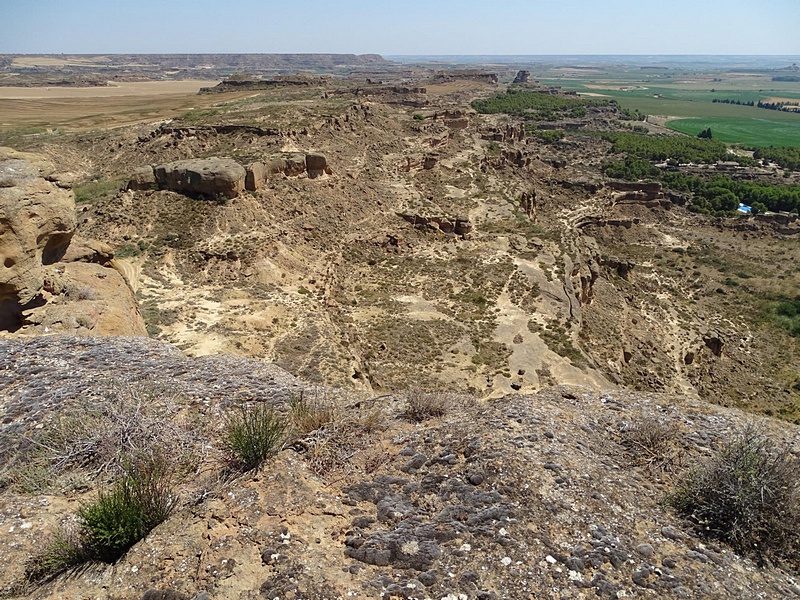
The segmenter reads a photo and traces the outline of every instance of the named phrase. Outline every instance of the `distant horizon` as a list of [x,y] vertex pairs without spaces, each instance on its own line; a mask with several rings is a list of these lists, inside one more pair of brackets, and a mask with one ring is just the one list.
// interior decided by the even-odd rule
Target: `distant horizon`
[[297,52],[290,51],[278,52],[250,51],[231,51],[163,52],[149,51],[129,52],[117,51],[113,52],[94,51],[90,52],[0,52],[0,55],[31,56],[60,56],[64,55],[75,56],[132,55],[245,55],[346,55],[364,56],[377,55],[384,58],[391,57],[562,57],[585,56],[636,57],[753,57],[800,58],[800,54],[774,54],[766,53],[744,54],[707,53],[679,53],[675,54],[665,53],[541,53],[534,54],[500,53],[451,54],[425,53],[412,54],[404,53],[358,52],[319,51]]

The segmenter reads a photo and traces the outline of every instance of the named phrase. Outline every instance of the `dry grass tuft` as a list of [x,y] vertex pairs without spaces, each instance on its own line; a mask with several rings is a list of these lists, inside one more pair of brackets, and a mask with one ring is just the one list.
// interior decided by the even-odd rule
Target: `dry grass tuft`
[[670,470],[681,465],[683,453],[677,443],[680,433],[680,426],[674,422],[665,422],[653,417],[644,417],[630,424],[621,431],[621,443],[628,451],[634,464],[664,471]]
[[109,479],[124,472],[124,464],[131,456],[158,453],[171,457],[172,463],[182,470],[190,470],[198,464],[201,456],[208,445],[201,430],[181,416],[180,395],[146,384],[116,387],[115,391],[88,406],[69,408],[24,439],[15,455],[11,456],[0,473],[0,484],[24,493],[39,493],[55,489],[74,489],[83,487],[91,481]]
[[420,390],[410,390],[405,394],[406,406],[404,416],[408,419],[414,422],[421,422],[434,417],[441,417],[445,415],[451,406],[455,403],[456,399],[453,395],[442,392],[428,392]]
[[323,428],[337,420],[337,409],[332,399],[328,398],[325,394],[316,391],[311,398],[301,390],[299,396],[292,396],[289,401],[290,413],[290,422],[296,436],[303,436]]
[[729,543],[737,552],[755,557],[762,565],[768,561],[787,564],[795,570],[800,569],[800,482],[797,476],[800,468],[800,461],[785,447],[777,445],[755,427],[749,426],[738,435],[727,441],[709,461],[690,470],[679,483],[675,492],[668,498],[668,502],[683,514],[695,527],[699,534]]

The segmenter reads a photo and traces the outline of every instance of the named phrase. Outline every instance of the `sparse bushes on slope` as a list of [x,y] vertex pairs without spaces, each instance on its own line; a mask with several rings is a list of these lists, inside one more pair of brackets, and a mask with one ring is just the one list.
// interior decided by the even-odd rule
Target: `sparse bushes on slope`
[[775,447],[774,443],[753,427],[748,427],[741,434],[727,442],[710,461],[691,470],[668,501],[692,522],[700,534],[728,542],[737,552],[753,556],[761,562],[768,560],[788,563],[795,569],[800,568],[800,480],[797,475],[800,464],[785,448]]

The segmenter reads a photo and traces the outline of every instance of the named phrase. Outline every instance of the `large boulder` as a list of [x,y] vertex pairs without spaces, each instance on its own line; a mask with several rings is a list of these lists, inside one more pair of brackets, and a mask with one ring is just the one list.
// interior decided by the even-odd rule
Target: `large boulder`
[[287,162],[282,156],[276,156],[269,159],[265,164],[266,174],[267,178],[275,177],[286,173],[287,167]]
[[0,309],[3,313],[30,303],[40,292],[44,279],[44,267],[59,261],[64,255],[73,235],[76,225],[74,196],[71,191],[64,190],[39,176],[37,169],[25,161],[11,159],[0,162],[0,277]]
[[267,177],[267,165],[262,162],[254,162],[246,168],[245,188],[249,191],[258,191],[264,184]]
[[526,83],[530,81],[530,71],[524,70],[519,70],[513,82],[515,84],[521,84]]
[[306,155],[306,165],[309,178],[315,178],[331,171],[328,166],[326,157],[324,155],[317,153],[310,153]]
[[297,176],[305,173],[307,169],[306,162],[306,155],[299,153],[293,153],[284,157],[284,166],[285,164],[284,172],[286,176]]
[[210,158],[206,159],[190,159],[154,166],[154,176],[160,188],[188,194],[212,197],[223,196],[229,198],[236,197],[245,190],[245,182],[246,172],[244,168],[232,159],[222,158]]
[[144,190],[150,190],[155,188],[157,184],[152,166],[147,165],[136,169],[135,169],[130,178],[126,189],[135,191]]

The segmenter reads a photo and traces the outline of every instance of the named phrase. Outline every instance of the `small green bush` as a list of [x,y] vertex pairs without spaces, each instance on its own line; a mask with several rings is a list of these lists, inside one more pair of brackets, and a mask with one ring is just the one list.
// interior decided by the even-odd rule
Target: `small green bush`
[[725,444],[710,461],[691,470],[679,484],[677,489],[667,501],[689,519],[701,534],[727,542],[739,553],[753,556],[762,564],[767,560],[788,562],[796,570],[800,565],[800,480],[797,476],[799,464],[787,449],[778,447],[758,430],[751,426]]
[[155,527],[167,519],[175,507],[176,498],[172,491],[166,460],[159,457],[146,457],[138,460],[127,468],[127,473],[107,492],[101,492],[96,502],[81,508],[78,514],[84,531],[85,543],[91,550],[92,557],[103,562],[113,563],[138,541],[142,539]]
[[26,566],[27,578],[31,581],[39,581],[52,578],[72,568],[90,561],[114,563],[153,529],[168,518],[177,505],[177,498],[172,489],[172,473],[166,457],[141,455],[127,462],[124,475],[108,491],[100,492],[96,501],[81,508],[77,514],[77,523],[72,527],[64,527],[40,553],[29,560]]
[[263,404],[258,404],[252,407],[242,407],[233,415],[229,417],[223,436],[223,443],[235,463],[245,471],[256,469],[271,455],[279,449],[284,440],[287,427],[286,421],[270,407]]

